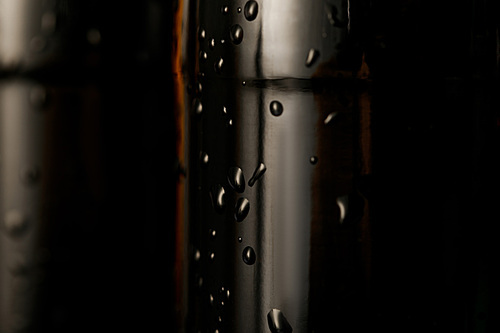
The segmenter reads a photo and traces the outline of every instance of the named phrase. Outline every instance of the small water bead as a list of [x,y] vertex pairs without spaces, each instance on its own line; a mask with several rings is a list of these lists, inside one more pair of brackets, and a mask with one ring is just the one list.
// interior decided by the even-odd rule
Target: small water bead
[[242,86],[246,86],[246,81],[242,81]]
[[241,243],[242,243],[242,237],[238,237],[238,242]]
[[318,158],[316,156],[312,156],[311,158],[310,156],[310,163],[314,165],[318,162]]
[[270,110],[272,115],[275,116],[280,116],[283,112],[283,105],[278,101],[272,101],[270,104]]
[[244,262],[248,265],[252,265],[254,264],[256,260],[256,256],[255,252],[253,248],[249,246],[248,246],[246,247],[245,247],[242,253],[242,257]]
[[245,198],[239,198],[236,204],[234,218],[235,216],[236,221],[240,222],[244,220],[247,216],[249,212],[250,206],[249,200]]
[[220,43],[223,44],[225,44],[225,39],[221,39]]
[[225,207],[225,191],[223,187],[221,185],[217,184],[217,185],[213,187],[210,193],[212,199],[212,203],[214,208],[216,212],[221,213],[224,211]]
[[206,37],[206,31],[202,28],[201,27],[199,28],[198,37],[199,41],[203,41]]
[[201,257],[201,254],[199,250],[196,250],[194,254],[194,259],[195,261],[199,261]]
[[212,251],[209,255],[210,260],[213,261],[214,261],[215,257],[215,253],[213,252]]
[[209,294],[209,299],[210,305],[214,305],[214,298],[212,294]]
[[215,72],[219,74],[222,73],[223,68],[224,64],[224,61],[222,57],[221,57],[215,62],[214,66]]
[[249,21],[252,21],[256,19],[258,12],[258,4],[256,1],[252,0],[250,0],[245,4],[244,11],[245,18]]
[[232,126],[233,125],[233,121],[234,120],[230,119],[228,121],[228,126]]
[[338,112],[332,112],[325,118],[324,123],[326,125],[327,125],[337,116]]
[[224,105],[223,107],[223,114],[226,115],[227,113],[227,109]]
[[213,241],[215,239],[217,234],[216,231],[217,230],[211,229],[209,232],[210,237]]
[[259,163],[259,164],[255,170],[254,171],[252,176],[248,182],[248,184],[251,188],[259,178],[261,178],[267,169],[264,163]]
[[192,110],[195,114],[199,115],[201,114],[203,110],[203,106],[201,100],[199,98],[195,98],[193,101],[192,106]]
[[241,193],[244,191],[245,187],[245,182],[244,175],[240,167],[231,167],[228,172],[227,178],[228,182],[230,185],[236,192]]
[[242,42],[243,38],[243,30],[241,26],[237,24],[236,24],[232,26],[230,30],[230,37],[233,44],[238,45]]
[[216,42],[214,38],[212,38],[209,43],[209,47],[212,51],[215,47],[216,45]]
[[199,56],[200,62],[205,63],[208,57],[207,53],[204,51],[200,51]]
[[225,15],[229,12],[229,8],[228,6],[224,6],[221,8],[221,12]]
[[311,67],[316,61],[319,57],[320,54],[318,50],[311,48],[308,53],[305,63],[306,67]]
[[203,90],[203,86],[202,86],[201,82],[197,82],[196,85],[196,93],[201,94]]
[[200,161],[202,166],[207,166],[209,162],[209,155],[205,152],[200,152]]
[[268,313],[267,317],[269,329],[270,329],[272,333],[290,333],[293,331],[292,328],[283,314],[280,310],[276,309],[273,309]]
[[237,13],[241,13],[242,12],[242,8],[240,7],[237,8]]
[[[218,322],[221,323],[222,323],[222,318],[220,315],[218,318]],[[217,330],[216,329],[216,331],[217,331]]]

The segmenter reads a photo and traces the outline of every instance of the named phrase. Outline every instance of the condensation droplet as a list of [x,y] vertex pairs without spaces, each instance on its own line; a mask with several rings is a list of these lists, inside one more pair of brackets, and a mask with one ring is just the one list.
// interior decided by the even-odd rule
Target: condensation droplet
[[225,44],[225,40],[223,39],[221,39],[220,43],[223,44]]
[[240,222],[244,220],[248,214],[250,209],[250,204],[248,199],[241,197],[243,198],[239,198],[236,204],[235,210],[235,214],[234,214],[236,221]]
[[315,156],[311,156],[310,159],[310,163],[314,165],[318,162],[318,158]]
[[326,125],[328,124],[337,116],[338,112],[332,112],[325,118],[324,123]]
[[200,161],[202,165],[203,166],[207,166],[209,162],[209,155],[205,152],[200,152]]
[[198,287],[201,288],[202,288],[203,284],[203,277],[200,276],[198,280]]
[[242,81],[242,86],[246,86],[246,81]]
[[222,323],[222,318],[220,315],[218,318],[218,322],[221,323]]
[[215,257],[215,253],[213,252],[212,251],[209,255],[210,260],[213,261],[214,261]]
[[221,11],[224,15],[228,13],[229,11],[229,7],[227,6],[223,6],[221,9]]
[[245,182],[244,175],[240,167],[231,167],[228,172],[227,178],[230,185],[236,192],[241,193],[244,191],[245,187]]
[[20,236],[27,228],[27,220],[24,214],[16,210],[11,210],[6,213],[4,220],[4,225],[7,232],[12,236]]
[[202,28],[200,26],[198,34],[199,41],[203,41],[206,37],[206,31]]
[[216,231],[217,230],[211,229],[209,232],[210,237],[213,241],[215,239],[217,234]]
[[224,187],[218,184],[212,188],[212,190],[210,193],[212,198],[212,202],[213,206],[216,211],[216,212],[221,213],[224,211],[225,207],[225,192]]
[[244,262],[248,265],[252,265],[254,264],[256,260],[256,256],[255,252],[253,248],[249,246],[248,246],[246,247],[245,247],[242,253],[242,257]]
[[200,51],[199,56],[200,62],[205,63],[208,57],[208,54],[204,51]]
[[272,101],[270,104],[270,110],[272,115],[275,116],[280,116],[283,112],[283,105],[278,101]]
[[231,126],[233,125],[233,120],[231,119],[228,120],[228,125]]
[[269,329],[270,329],[272,333],[290,333],[292,332],[292,328],[283,314],[280,310],[276,309],[272,309],[268,314],[267,317]]
[[201,82],[197,82],[196,85],[196,93],[201,94],[203,90],[203,86],[202,86]]
[[339,208],[340,214],[339,218],[339,222],[341,225],[344,221],[347,213],[348,205],[348,199],[349,199],[348,195],[343,195],[345,196],[341,196],[336,199],[336,202]]
[[238,242],[241,243],[242,243],[242,239],[243,241],[242,237],[238,237]]
[[224,105],[223,107],[223,111],[222,109],[224,115],[228,114],[227,113],[227,109]]
[[216,45],[216,42],[214,38],[212,38],[209,43],[209,47],[212,51],[215,47]]
[[209,294],[209,299],[210,305],[213,305],[214,303],[214,298],[212,294]]
[[307,67],[311,67],[316,61],[319,57],[320,54],[318,50],[311,48],[308,53],[306,59],[305,64]]
[[220,74],[220,72],[221,74],[223,69],[224,63],[224,61],[222,57],[221,57],[215,62],[214,66],[215,72]]
[[195,98],[193,101],[192,106],[192,110],[194,114],[200,115],[202,113],[203,109],[203,107],[200,99],[199,98]]
[[252,0],[250,0],[245,4],[244,11],[245,18],[249,21],[253,21],[257,17],[258,11],[258,4],[256,1]]
[[237,8],[237,13],[241,13],[242,12],[242,8],[240,7]]
[[254,171],[252,176],[248,182],[248,184],[251,188],[259,178],[261,178],[267,169],[264,163],[259,163],[259,164]]
[[199,250],[196,250],[194,254],[194,259],[195,261],[199,261],[201,257],[201,254]]
[[237,24],[236,24],[232,26],[230,30],[230,37],[233,44],[237,45],[241,43],[243,39],[243,30],[241,26]]

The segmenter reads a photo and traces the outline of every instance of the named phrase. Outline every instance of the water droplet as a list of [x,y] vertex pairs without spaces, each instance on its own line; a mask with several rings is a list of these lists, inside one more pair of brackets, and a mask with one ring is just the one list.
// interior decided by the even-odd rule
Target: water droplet
[[255,170],[254,171],[252,176],[248,182],[248,184],[251,188],[257,180],[262,177],[262,176],[265,172],[267,170],[265,165],[263,164],[265,163],[259,163],[259,164]]
[[225,44],[225,40],[223,39],[221,39],[220,43],[223,44]]
[[242,237],[238,237],[238,242],[241,243],[242,243]]
[[227,109],[224,105],[223,107],[223,114],[226,115],[227,113]]
[[203,89],[203,87],[201,83],[202,82],[197,82],[196,85],[196,93],[201,94]]
[[[220,315],[218,318],[218,322],[221,323],[222,323],[222,318]],[[216,331],[217,331],[217,330],[216,329]]]
[[254,264],[256,260],[256,256],[255,252],[252,247],[248,246],[246,247],[245,247],[242,253],[242,257],[244,262],[249,265],[253,265]]
[[202,28],[200,26],[198,34],[199,41],[203,41],[206,37],[206,31]]
[[319,55],[320,55],[318,50],[311,48],[308,53],[307,57],[306,58],[305,64],[307,67],[311,67],[316,61],[319,57]]
[[224,15],[228,13],[229,11],[229,7],[227,6],[223,6],[221,9],[221,11]]
[[203,278],[200,276],[198,280],[198,286],[200,289],[203,285]]
[[338,11],[336,7],[330,4],[325,4],[326,11],[327,13],[327,17],[330,24],[330,25],[334,26],[338,26],[339,24],[338,20],[336,16],[337,16]]
[[292,328],[283,314],[280,310],[276,309],[272,309],[268,314],[267,317],[269,329],[270,329],[272,333],[290,333],[292,332]]
[[201,257],[201,254],[199,250],[196,250],[194,254],[194,259],[195,261],[199,261]]
[[236,220],[236,221],[240,222],[244,220],[248,214],[249,213],[250,205],[248,199],[241,197],[243,198],[239,198],[236,204],[235,210],[236,210],[234,215]]
[[249,21],[253,21],[257,17],[258,11],[258,4],[256,1],[252,0],[250,1],[249,1],[245,4],[244,11],[245,18]]
[[215,257],[215,253],[213,252],[212,251],[209,255],[210,260],[213,261],[214,261]]
[[221,301],[220,304],[222,306],[226,305],[225,304],[224,301]]
[[214,38],[212,38],[209,43],[209,48],[212,50],[215,48],[216,42]]
[[341,224],[344,222],[346,215],[348,207],[348,195],[343,195],[345,196],[341,196],[336,199],[336,202],[339,208],[340,212],[339,223]]
[[227,178],[230,185],[236,192],[241,193],[244,191],[245,187],[245,182],[244,175],[240,167],[233,167],[229,169]]
[[222,73],[223,68],[224,64],[224,61],[222,57],[221,57],[215,62],[214,66],[214,70],[215,68],[216,73]]
[[4,220],[4,225],[7,232],[12,236],[20,236],[27,228],[27,220],[25,216],[20,212],[16,210],[11,210],[6,213]]
[[278,101],[272,101],[270,104],[270,110],[272,115],[275,116],[279,116],[282,114],[283,110],[283,105]]
[[234,125],[233,124],[233,120],[231,119],[229,119],[228,124],[230,126]]
[[203,109],[203,107],[200,99],[199,98],[195,98],[193,101],[192,105],[192,109],[193,113],[197,114],[198,115],[202,113]]
[[246,81],[242,81],[242,86],[246,86]]
[[213,305],[214,303],[214,298],[212,294],[209,294],[209,299],[210,305]]
[[242,8],[240,7],[237,8],[237,13],[241,13],[242,12]]
[[221,213],[224,211],[225,207],[225,192],[224,188],[220,185],[218,184],[212,188],[211,194],[213,207],[217,211],[215,212]]
[[217,234],[216,231],[217,230],[211,229],[209,232],[210,237],[213,241],[215,239]]
[[38,168],[34,166],[27,166],[29,167],[25,167],[20,170],[20,179],[22,183],[28,186],[31,186],[37,183],[40,178],[40,172]]
[[314,165],[318,162],[318,158],[316,156],[312,156],[311,158],[310,156],[310,163]]
[[199,56],[200,62],[205,63],[208,57],[207,53],[204,51],[200,51]]
[[241,26],[237,24],[236,24],[232,26],[230,30],[230,37],[233,44],[237,45],[241,43],[243,39],[243,30]]
[[324,123],[325,125],[329,124],[333,119],[333,118],[337,116],[338,112],[332,112],[325,118]]
[[99,30],[94,28],[87,31],[87,33],[86,38],[87,36],[87,42],[88,40],[89,44],[94,45],[94,46],[99,44],[101,40],[101,35]]
[[209,162],[209,155],[205,152],[200,152],[200,161],[202,165],[203,166],[207,166]]

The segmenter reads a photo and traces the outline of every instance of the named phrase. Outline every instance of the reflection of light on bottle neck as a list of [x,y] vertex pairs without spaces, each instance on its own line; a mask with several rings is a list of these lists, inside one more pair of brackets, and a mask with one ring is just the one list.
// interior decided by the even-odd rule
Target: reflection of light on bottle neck
[[342,197],[338,197],[336,201],[340,211],[340,215],[339,222],[342,224],[344,221],[346,214],[348,203],[348,197],[346,196],[340,196]]

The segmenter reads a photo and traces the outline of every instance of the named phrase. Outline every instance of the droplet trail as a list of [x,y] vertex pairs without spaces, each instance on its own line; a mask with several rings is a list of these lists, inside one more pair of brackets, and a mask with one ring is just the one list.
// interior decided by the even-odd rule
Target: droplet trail
[[290,333],[293,331],[292,328],[283,314],[279,309],[273,309],[268,313],[267,317],[269,329],[270,329],[272,333]]
[[244,191],[245,187],[245,182],[244,175],[240,167],[233,167],[229,169],[227,178],[230,185],[236,192],[241,193]]
[[250,208],[250,204],[248,199],[244,198],[239,198],[236,204],[235,210],[235,214],[234,214],[236,221],[240,222],[244,220],[247,216],[249,212]]
[[257,180],[261,178],[267,169],[265,165],[261,161],[254,171],[252,176],[248,182],[248,184],[251,188],[254,185]]

